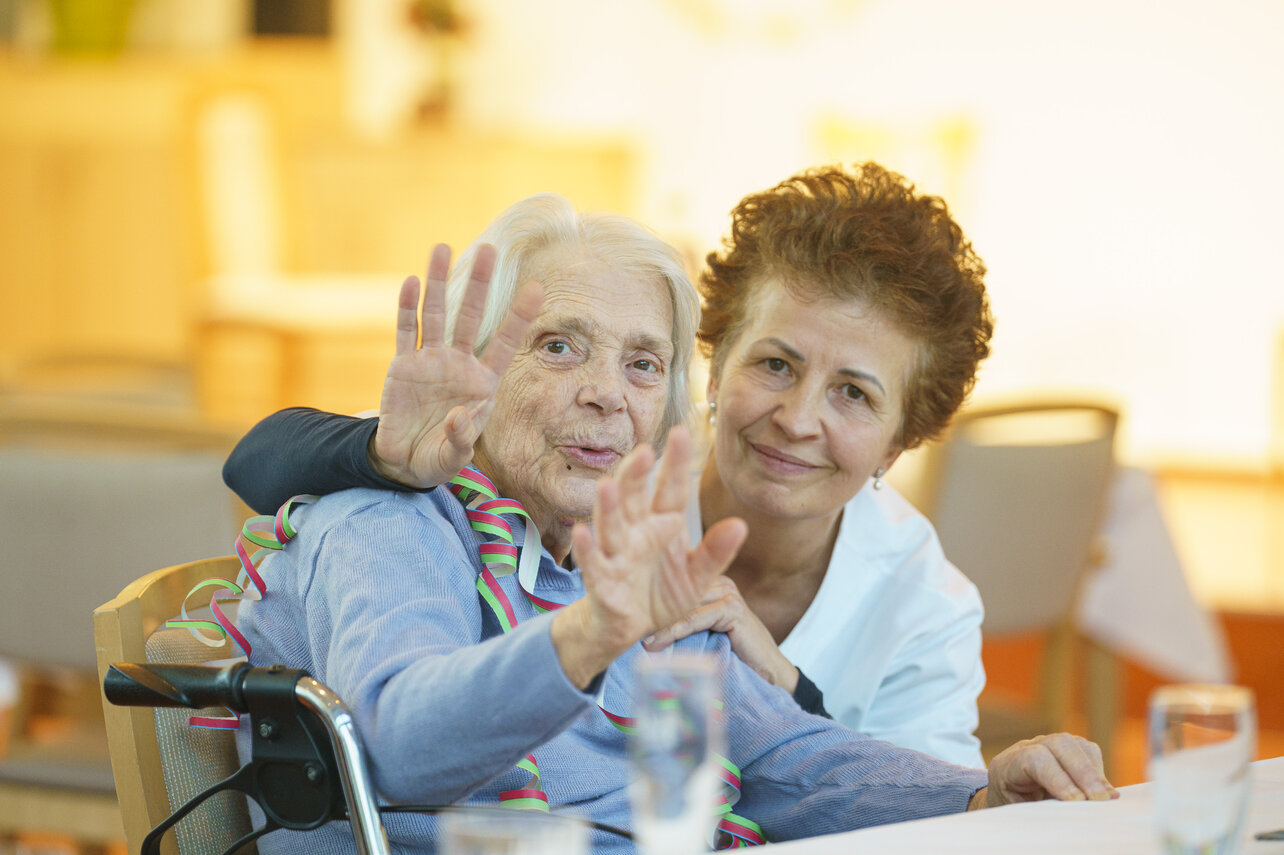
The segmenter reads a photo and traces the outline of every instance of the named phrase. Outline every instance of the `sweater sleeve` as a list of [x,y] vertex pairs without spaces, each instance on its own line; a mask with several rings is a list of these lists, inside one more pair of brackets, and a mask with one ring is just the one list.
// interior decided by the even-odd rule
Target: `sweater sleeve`
[[742,793],[734,812],[759,823],[768,839],[775,841],[840,832],[868,826],[962,812],[973,794],[988,783],[984,771],[959,767],[922,753],[877,740],[817,716],[799,715],[796,703],[785,691],[768,684],[732,655],[723,657],[729,758],[741,767]]
[[[372,772],[379,791],[396,802],[447,803],[463,799],[575,722],[592,704],[592,695],[576,688],[564,674],[550,635],[552,614],[522,622],[512,632],[485,638],[472,561],[447,521],[407,511],[404,502],[382,502],[350,516],[327,530],[300,585],[314,661],[326,663],[325,682],[347,701],[367,747]],[[514,688],[521,686],[521,716],[512,716]]]
[[272,513],[291,496],[302,494],[323,495],[354,487],[366,487],[406,491],[412,489],[376,474],[368,459],[368,444],[378,425],[378,418],[359,418],[304,408],[289,408],[270,415],[252,428],[236,445],[223,467],[223,480],[243,501],[258,513]]

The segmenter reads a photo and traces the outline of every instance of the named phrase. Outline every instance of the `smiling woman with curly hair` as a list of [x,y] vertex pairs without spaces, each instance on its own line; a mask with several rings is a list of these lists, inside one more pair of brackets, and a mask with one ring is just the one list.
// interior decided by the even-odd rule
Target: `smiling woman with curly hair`
[[[708,407],[712,451],[700,472],[688,519],[693,543],[721,520],[737,517],[749,522],[746,544],[692,612],[649,636],[644,645],[653,651],[700,630],[725,631],[738,655],[766,680],[784,688],[808,711],[830,715],[853,729],[963,765],[980,766],[976,701],[985,680],[980,657],[982,605],[975,588],[945,557],[931,524],[881,479],[902,452],[939,434],[967,397],[993,331],[981,263],[942,199],[919,193],[908,180],[874,163],[810,169],[742,200],[731,213],[731,229],[700,279],[703,313],[697,339],[711,360]],[[422,487],[438,483],[386,451],[387,406],[383,424],[295,409],[271,417],[252,430],[228,462],[227,482],[253,506],[269,509],[295,493],[326,492],[349,486]]]

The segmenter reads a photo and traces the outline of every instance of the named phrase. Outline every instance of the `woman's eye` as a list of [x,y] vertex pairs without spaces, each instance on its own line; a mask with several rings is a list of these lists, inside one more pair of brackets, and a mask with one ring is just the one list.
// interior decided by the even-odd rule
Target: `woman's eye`
[[640,359],[633,362],[634,368],[646,372],[653,372],[658,371],[658,367],[652,360],[646,359]]
[[545,351],[552,354],[562,354],[567,352],[568,347],[566,342],[560,341],[552,341],[545,344],[544,347]]
[[865,393],[858,387],[852,384],[848,384],[842,389],[847,400],[858,401],[865,399]]
[[788,363],[784,360],[780,358],[766,358],[765,363],[766,367],[771,371],[777,373],[781,372],[787,369]]

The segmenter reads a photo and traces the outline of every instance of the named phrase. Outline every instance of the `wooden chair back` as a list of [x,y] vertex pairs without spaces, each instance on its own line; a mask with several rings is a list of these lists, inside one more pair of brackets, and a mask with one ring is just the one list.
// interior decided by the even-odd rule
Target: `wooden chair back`
[[[111,761],[129,851],[138,851],[146,834],[181,804],[237,767],[233,732],[190,728],[185,723],[192,711],[118,707],[102,699]],[[116,662],[184,661],[194,664],[235,656],[238,651],[226,639],[221,647],[209,648],[192,639],[186,630],[164,628],[165,621],[177,616],[186,595],[200,581],[211,578],[235,580],[241,567],[235,555],[190,562],[151,572],[126,586],[119,595],[92,612],[100,683],[109,665]],[[226,794],[212,808],[214,813],[186,818],[163,842],[163,851],[170,854],[217,853],[250,828],[243,797]]]

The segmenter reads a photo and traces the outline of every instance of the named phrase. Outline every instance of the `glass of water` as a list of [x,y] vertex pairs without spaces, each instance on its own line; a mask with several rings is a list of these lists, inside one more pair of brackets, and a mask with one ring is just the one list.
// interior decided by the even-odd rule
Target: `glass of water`
[[1238,851],[1250,788],[1250,765],[1255,754],[1256,728],[1254,697],[1248,688],[1223,685],[1174,685],[1161,687],[1151,695],[1149,710],[1150,777],[1153,783],[1157,821],[1164,851],[1170,855],[1230,855]]
[[714,659],[698,654],[673,653],[649,655],[639,663],[634,701],[635,729],[631,741],[633,768],[631,798],[638,849],[644,855],[686,855],[710,850],[716,823],[715,801],[720,785],[716,756],[723,754],[723,734],[717,709],[719,677]]

